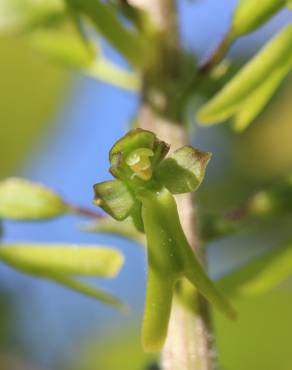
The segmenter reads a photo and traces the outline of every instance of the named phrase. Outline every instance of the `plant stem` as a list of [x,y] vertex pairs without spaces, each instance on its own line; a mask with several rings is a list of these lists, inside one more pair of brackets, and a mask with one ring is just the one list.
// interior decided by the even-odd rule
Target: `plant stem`
[[[173,82],[177,77],[177,72],[180,67],[180,61],[183,52],[180,45],[178,31],[176,5],[175,0],[128,0],[129,4],[141,8],[148,14],[151,24],[155,28],[157,55],[156,64],[142,73],[144,91],[138,118],[140,127],[155,132],[159,138],[171,144],[172,151],[182,146],[189,144],[186,128],[181,124],[179,117],[173,116],[166,111],[159,114],[148,98],[151,93],[157,86],[157,79],[161,79],[163,85],[169,81]],[[215,370],[213,335],[212,336],[209,311],[209,306],[205,299],[194,290],[192,290],[193,298],[193,306],[192,311],[184,305],[178,299],[174,299],[169,326],[167,340],[161,355],[161,364],[162,370]],[[196,213],[191,194],[177,196],[177,201],[181,222],[187,237],[195,253],[200,255],[198,231],[196,223]],[[170,108],[176,103],[160,89],[158,97],[166,100],[165,106]]]
[[[193,302],[194,308],[192,311],[187,308],[177,299],[174,300],[169,327],[167,340],[161,355],[161,366],[163,370],[214,370],[215,366],[215,353],[208,304],[202,296],[194,292],[193,295]],[[187,134],[183,126],[162,118],[158,116],[148,105],[142,104],[139,115],[139,121],[142,128],[150,130],[156,133],[159,138],[171,144],[172,151],[184,145],[188,144]],[[196,224],[196,214],[191,194],[177,196],[177,202],[182,224],[187,237],[195,252],[199,254],[199,241]]]
[[206,74],[222,60],[230,47],[233,41],[232,36],[230,32],[227,32],[223,38],[220,42],[208,57],[202,62],[200,67],[199,68],[199,73],[202,74]]
[[102,218],[106,217],[106,216],[102,214],[85,207],[77,206],[70,204],[69,207],[71,213],[77,214],[77,215],[86,217],[92,219],[99,220]]

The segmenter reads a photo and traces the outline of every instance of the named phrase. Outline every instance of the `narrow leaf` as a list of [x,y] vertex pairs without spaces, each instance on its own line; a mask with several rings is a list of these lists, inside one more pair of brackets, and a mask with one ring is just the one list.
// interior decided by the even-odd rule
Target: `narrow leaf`
[[239,0],[238,4],[235,10],[233,17],[231,29],[231,33],[234,38],[242,36],[255,30],[259,27],[266,22],[280,10],[285,6],[286,0],[264,0],[259,3],[254,0]]
[[225,120],[239,110],[249,96],[266,80],[267,76],[272,75],[276,69],[288,72],[292,67],[292,25],[288,25],[255,56],[221,91],[210,101],[199,110],[197,117],[198,121],[202,124],[211,124],[221,122]]
[[57,30],[39,30],[33,32],[30,37],[30,41],[33,47],[45,55],[51,60],[60,64],[66,67],[75,68],[87,68],[92,64],[95,58],[95,48],[93,43],[86,43],[79,36],[72,33],[67,33]]
[[157,178],[171,193],[176,194],[191,192],[195,191],[199,186],[203,180],[207,165],[211,157],[210,153],[201,151],[190,146],[185,146],[175,151],[172,155],[171,155],[160,163],[155,172]]
[[121,300],[107,292],[101,289],[80,281],[73,278],[62,275],[52,277],[48,276],[47,278],[74,291],[95,299],[106,304],[111,305],[123,312],[127,312],[128,308]]
[[97,0],[67,0],[70,4],[90,19],[96,27],[99,32],[132,64],[137,67],[145,64],[149,56],[149,52],[146,52],[146,46],[144,41],[140,35],[124,26],[122,22],[118,18],[113,8],[108,5]]
[[284,68],[279,68],[274,70],[258,88],[252,93],[248,97],[242,104],[239,111],[234,116],[233,126],[236,131],[241,131],[248,127],[248,126],[261,112],[274,93],[277,88],[285,77],[289,70],[285,65]]
[[292,275],[292,244],[289,243],[281,247],[276,248],[268,252],[233,272],[223,277],[218,281],[218,285],[228,294],[247,297],[266,293],[279,285]]
[[67,68],[73,68],[86,75],[121,88],[135,92],[139,90],[140,86],[140,81],[138,77],[134,72],[130,72],[117,66],[104,58],[97,49],[94,42],[90,42],[77,33],[61,30],[44,29],[36,30],[29,34],[29,40],[33,48],[45,55],[50,61],[57,63]]
[[60,0],[52,0],[48,1],[44,0],[39,1],[31,0],[0,0],[0,31],[22,31],[25,29],[46,24],[55,20],[61,19],[64,15],[65,11],[64,1]]
[[145,235],[137,230],[131,218],[128,218],[122,221],[117,221],[113,219],[108,217],[104,217],[96,222],[88,224],[82,227],[82,230],[87,232],[98,233],[112,234],[131,240],[135,241],[144,246],[146,242]]
[[114,218],[118,220],[122,220],[126,218],[130,213],[134,205],[134,200],[131,194],[128,189],[124,183],[118,180],[113,180],[100,183],[94,185],[94,190],[95,194],[94,203],[99,206],[103,209]]
[[114,249],[102,247],[89,246],[43,245],[17,244],[5,244],[0,247],[0,261],[4,262],[9,265],[17,269],[40,275],[45,275],[49,272],[55,274],[66,274],[82,276],[94,276],[111,278],[117,275],[123,263],[123,257],[120,252]]
[[51,218],[59,216],[69,211],[68,205],[64,202],[60,196],[51,190],[39,184],[26,180],[18,178],[9,178],[0,182],[0,217],[4,219],[21,220],[37,220]]
[[139,90],[141,85],[139,77],[135,73],[122,69],[116,65],[105,59],[105,58],[101,56],[96,59],[95,63],[92,64],[82,71],[89,76],[121,88],[135,92]]

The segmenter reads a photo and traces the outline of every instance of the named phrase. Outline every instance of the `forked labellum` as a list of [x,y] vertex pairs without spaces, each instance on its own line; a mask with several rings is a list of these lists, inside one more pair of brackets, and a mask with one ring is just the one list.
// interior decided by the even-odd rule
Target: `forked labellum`
[[110,152],[110,171],[116,179],[94,185],[95,195],[95,203],[117,220],[123,220],[128,217],[132,217],[134,223],[138,230],[146,233],[147,243],[148,267],[148,279],[143,328],[143,344],[146,351],[158,351],[163,345],[166,337],[175,283],[184,277],[188,280],[216,307],[229,317],[234,318],[235,312],[223,295],[219,292],[204,270],[191,248],[187,240],[181,225],[175,200],[173,195],[195,191],[202,181],[211,154],[188,146],[182,147],[166,158],[170,146],[157,138],[153,132],[135,128],[114,144]]

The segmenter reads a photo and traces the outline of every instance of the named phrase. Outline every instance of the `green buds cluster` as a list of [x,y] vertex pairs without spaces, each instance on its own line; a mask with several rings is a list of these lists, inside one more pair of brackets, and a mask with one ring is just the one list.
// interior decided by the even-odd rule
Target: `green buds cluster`
[[177,194],[195,191],[204,178],[205,170],[211,154],[188,146],[182,147],[166,158],[170,146],[159,139],[151,132],[140,129],[131,131],[116,143],[110,151],[110,171],[117,179],[94,185],[96,203],[117,220],[122,220],[131,216],[138,230],[145,232],[147,241],[148,267],[148,279],[143,328],[143,344],[146,351],[155,351],[160,349],[164,343],[167,331],[174,288],[178,280],[185,278],[191,282],[206,298],[229,317],[234,318],[235,314],[233,309],[208,277],[192,250],[186,238],[180,222],[175,199],[172,194]]

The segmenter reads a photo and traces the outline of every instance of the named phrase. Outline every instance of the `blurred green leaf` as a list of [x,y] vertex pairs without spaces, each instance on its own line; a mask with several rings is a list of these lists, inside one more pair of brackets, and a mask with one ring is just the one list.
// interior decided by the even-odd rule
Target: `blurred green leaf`
[[97,79],[121,88],[135,92],[139,90],[141,86],[141,82],[139,78],[135,73],[127,71],[127,70],[120,68],[116,65],[100,55],[96,60],[96,61],[83,71],[85,74],[92,78],[96,78]]
[[94,203],[103,209],[108,213],[114,218],[118,220],[122,220],[126,218],[130,213],[134,205],[134,200],[131,194],[126,186],[122,181],[116,180],[112,180],[104,182],[93,185],[95,194]]
[[18,178],[9,178],[0,182],[0,217],[4,219],[21,220],[38,220],[56,217],[68,212],[69,206],[63,201],[61,197],[51,190],[39,184],[26,180]]
[[40,275],[46,275],[48,272],[56,274],[66,274],[82,276],[94,276],[111,278],[117,275],[123,263],[123,257],[120,252],[114,249],[97,246],[90,246],[92,247],[77,245],[54,245],[38,244],[34,245],[26,244],[5,244],[0,246],[0,260],[18,269],[33,273]]
[[44,138],[49,131],[48,127],[54,127],[54,115],[58,108],[64,103],[63,94],[69,80],[67,74],[38,56],[29,46],[27,42],[22,38],[12,37],[0,37],[0,152],[0,177],[10,175],[15,167],[25,160],[27,153],[33,154],[36,147],[34,144],[39,137]]
[[107,4],[96,0],[66,0],[70,5],[78,11],[85,15],[89,19],[90,19],[97,29],[103,36],[110,43],[132,64],[137,67],[144,65],[147,61],[150,54],[148,49],[142,36],[124,26],[122,22],[119,19],[114,9]]
[[92,64],[95,58],[95,45],[92,43],[86,43],[81,39],[79,35],[74,35],[72,32],[68,33],[58,30],[40,30],[30,33],[29,39],[33,47],[45,55],[51,60],[60,64],[65,67],[76,68],[85,68]]
[[[51,61],[59,64],[64,67],[71,68],[77,68],[82,72],[90,76],[123,88],[136,91],[140,86],[139,80],[135,74],[126,71],[111,63],[100,55],[96,58],[96,44],[92,42],[88,42],[86,36],[81,28],[77,12],[69,10],[63,18],[62,27],[54,28],[49,24],[45,22],[45,14],[49,18],[54,11],[65,9],[63,1],[57,0],[48,6],[45,0],[25,0],[23,4],[21,0],[14,0],[6,5],[6,0],[4,0],[5,19],[13,18],[17,26],[24,28],[25,23],[31,24],[33,19],[38,19],[36,27],[25,34],[28,38],[33,48],[39,51],[47,57]],[[71,14],[70,23],[68,21]],[[51,27],[44,27],[48,25]]]
[[120,310],[125,311],[126,307],[119,299],[104,291],[76,279],[71,275],[80,276],[92,276],[112,278],[117,275],[123,263],[123,257],[117,250],[105,247],[69,245],[48,245],[44,244],[40,245],[22,244],[5,244],[0,246],[0,261],[1,261],[22,272],[40,278],[44,278],[62,285],[77,292],[96,299],[104,303],[112,305]]
[[[251,95],[256,102],[251,107],[252,112],[243,117],[244,113],[240,113],[240,116],[243,121],[245,126],[250,122],[245,118],[252,118],[255,113],[259,113],[259,108],[262,108],[263,103],[271,94],[271,88],[277,86],[283,78],[292,69],[292,25],[288,25],[257,54],[215,97],[198,111],[197,118],[200,123],[205,125],[217,123],[221,122],[244,109],[250,109],[246,106],[251,100]],[[266,81],[267,76],[271,76],[273,80]],[[261,95],[255,99],[256,92]]]
[[291,292],[286,292],[277,290],[270,293],[250,299],[239,299],[234,302],[238,311],[239,320],[235,324],[220,317],[214,310],[214,320],[217,346],[220,368],[228,370],[290,370],[292,361],[291,344],[291,330],[292,320],[291,316],[292,296]]
[[260,294],[266,293],[276,287],[289,278],[292,274],[292,243],[288,243],[281,247],[275,248],[262,256],[254,260],[233,272],[225,276],[218,281],[218,285],[227,293],[245,297],[249,297]]
[[76,32],[76,27],[71,30],[69,26],[57,29],[47,28],[40,28],[30,32],[27,36],[32,47],[45,56],[52,62],[56,63],[66,68],[71,68],[76,69],[80,72],[88,76],[127,90],[136,91],[140,89],[140,80],[134,72],[130,72],[119,67],[105,58],[95,42],[88,41],[80,32]]
[[105,332],[101,330],[93,335],[88,335],[74,353],[73,357],[69,359],[69,370],[122,370],[155,370],[156,366],[151,366],[158,362],[158,358],[157,354],[149,353],[144,352],[141,345],[139,335],[139,328],[140,324],[130,321],[123,328],[115,326],[112,328],[107,327]]
[[201,151],[190,146],[184,146],[176,151],[160,163],[155,171],[155,174],[158,179],[171,193],[176,194],[191,192],[195,191],[199,186],[204,178],[206,167],[211,157],[210,153]]
[[62,275],[58,275],[50,276],[49,273],[46,277],[51,280],[72,290],[98,300],[102,302],[113,306],[123,312],[127,312],[127,307],[121,300],[107,292],[101,289],[92,286],[86,283],[67,276]]
[[117,221],[109,217],[104,217],[96,222],[88,224],[81,227],[82,231],[97,233],[101,233],[112,234],[131,240],[135,241],[142,245],[146,245],[146,240],[145,235],[137,230],[133,223],[132,219],[128,218],[122,221]]
[[62,17],[65,11],[65,6],[63,0],[49,0],[51,1],[43,0],[0,0],[0,31],[21,31],[24,29],[50,22],[57,18]]
[[234,13],[230,32],[233,39],[237,37],[242,36],[255,30],[261,26],[262,24],[266,22],[280,10],[285,6],[286,0],[264,0],[259,3],[253,0],[239,0],[239,1]]
[[286,75],[287,73],[286,68],[279,68],[272,71],[270,75],[265,78],[267,79],[254,90],[242,104],[239,110],[234,117],[233,126],[236,131],[241,131],[245,129],[261,112],[276,90]]

